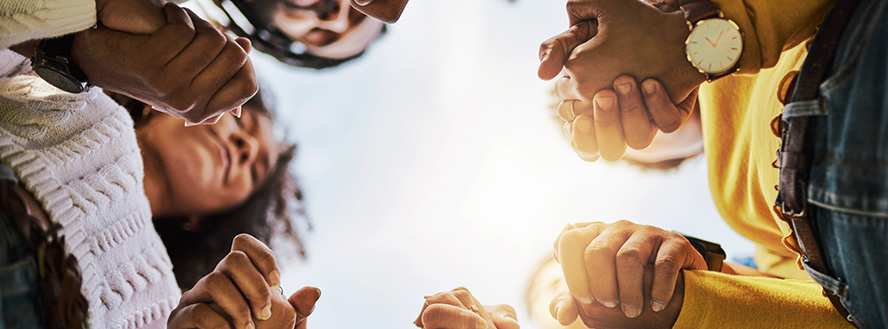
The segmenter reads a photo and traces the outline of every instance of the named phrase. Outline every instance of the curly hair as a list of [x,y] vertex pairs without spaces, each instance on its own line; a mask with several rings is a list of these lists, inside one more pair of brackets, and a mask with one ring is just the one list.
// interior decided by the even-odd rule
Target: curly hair
[[[271,247],[280,256],[296,255],[304,259],[307,254],[299,231],[311,229],[311,223],[306,213],[303,202],[303,195],[295,175],[289,165],[296,155],[296,146],[282,139],[282,151],[268,178],[243,204],[232,210],[201,217],[198,225],[183,225],[188,218],[153,218],[154,225],[164,244],[171,259],[178,284],[184,290],[190,289],[203,276],[213,271],[217,263],[229,252],[232,239],[240,233],[248,233]],[[274,107],[272,101],[260,88],[259,92],[244,105],[244,109],[267,116],[274,122]],[[131,113],[138,130],[140,122],[146,120],[145,104],[124,96],[106,92]]]

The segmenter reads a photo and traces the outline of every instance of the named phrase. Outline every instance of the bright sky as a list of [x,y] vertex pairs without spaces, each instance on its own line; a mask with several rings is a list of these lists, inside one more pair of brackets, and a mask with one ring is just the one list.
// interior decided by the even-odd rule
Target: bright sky
[[707,189],[705,161],[696,158],[679,170],[666,173],[644,172],[620,164],[584,163],[573,154],[550,110],[552,83],[536,79],[538,43],[567,27],[563,1],[445,0],[412,0],[401,19],[360,61],[336,70],[321,73],[284,67],[266,56],[254,55],[258,73],[276,94],[281,118],[300,147],[294,168],[300,176],[315,229],[308,235],[309,261],[284,264],[284,290],[292,291],[305,284],[320,287],[323,293],[310,322],[310,328],[412,328],[425,296],[464,285],[484,304],[511,303],[518,311],[522,328],[537,328],[526,315],[523,293],[532,268],[545,256],[551,255],[553,240],[566,222],[630,220],[660,226],[722,243],[730,257],[751,256],[753,246],[729,230],[716,213]]

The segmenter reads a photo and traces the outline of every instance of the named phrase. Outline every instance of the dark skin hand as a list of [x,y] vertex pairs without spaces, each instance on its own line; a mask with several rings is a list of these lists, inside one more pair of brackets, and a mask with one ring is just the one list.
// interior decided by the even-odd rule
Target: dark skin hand
[[395,23],[400,17],[406,5],[408,0],[351,0],[352,7],[368,16],[372,17],[387,23]]
[[608,308],[596,303],[580,307],[578,302],[566,292],[558,295],[550,305],[550,312],[563,326],[573,323],[578,316],[585,326],[589,328],[656,329],[665,329],[672,328],[680,313],[683,302],[683,275],[679,274],[675,283],[675,291],[667,307],[659,312],[654,312],[651,308],[650,296],[648,292],[653,281],[654,273],[654,267],[649,265],[644,268],[644,285],[645,297],[644,302],[645,308],[639,316],[634,318],[628,318],[617,308]]
[[[626,317],[633,318],[645,314],[644,310],[652,306],[656,313],[668,307],[676,289],[674,285],[682,269],[707,270],[705,260],[681,234],[646,225],[641,225],[623,220],[612,223],[597,222],[568,224],[556,240],[554,247],[554,257],[561,265],[567,287],[571,294],[582,306],[595,308],[603,306],[609,309],[621,310]],[[645,267],[654,267],[653,283],[645,283]]]
[[[240,106],[256,93],[258,86],[252,66],[247,54],[252,47],[246,38],[234,39],[225,35],[210,24],[192,13],[173,4],[163,5],[163,0],[101,0],[96,3],[98,27],[77,33],[71,48],[71,60],[83,70],[92,84],[139,100],[159,110],[184,119],[190,123],[215,122],[221,114],[231,110],[235,114],[240,113]],[[39,40],[32,40],[9,48],[27,57],[33,57]]]
[[172,311],[168,321],[168,328],[285,328],[306,329],[306,318],[313,310],[316,302],[320,296],[320,290],[312,287],[305,287],[292,294],[289,298],[285,298],[280,287],[280,273],[273,252],[261,242],[248,234],[240,234],[233,239],[231,251],[217,266],[215,270],[205,276],[191,289],[183,293],[178,306]]
[[616,77],[626,74],[637,77],[652,77],[662,82],[675,104],[685,99],[691,92],[704,81],[704,77],[687,61],[684,50],[684,42],[689,32],[683,15],[679,12],[664,12],[651,5],[637,1],[607,0],[569,0],[567,6],[571,29],[544,42],[540,49],[541,64],[538,72],[540,77],[548,80],[556,77],[564,69],[569,77],[576,80],[584,95],[590,98],[598,90],[609,88]]
[[[538,73],[541,78],[548,79],[560,76],[556,84],[556,94],[564,100],[558,111],[565,120],[571,136],[571,145],[579,156],[586,161],[595,161],[600,157],[610,161],[620,160],[627,147],[641,150],[650,144],[657,130],[667,133],[675,131],[685,123],[695,105],[697,88],[704,80],[703,75],[696,71],[685,58],[684,41],[689,31],[675,1],[651,0],[646,2],[610,0],[570,0],[567,6],[571,26],[569,30],[544,42],[540,48],[541,61]],[[635,77],[651,77],[638,84]]]
[[78,33],[72,47],[72,56],[93,83],[104,88],[142,101],[156,109],[187,120],[193,123],[212,121],[223,113],[237,109],[259,90],[252,65],[247,55],[251,47],[249,41],[243,38],[234,39],[224,34],[189,10],[181,8],[173,4],[167,4],[164,8],[167,23],[154,34],[146,35],[124,33],[101,26]]

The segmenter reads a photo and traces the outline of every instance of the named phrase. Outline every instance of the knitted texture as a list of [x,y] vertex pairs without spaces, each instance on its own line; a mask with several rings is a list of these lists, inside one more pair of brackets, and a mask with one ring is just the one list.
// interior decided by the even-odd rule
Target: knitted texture
[[0,104],[0,160],[11,168],[41,204],[53,220],[63,225],[68,250],[78,259],[83,279],[82,292],[89,303],[88,325],[94,328],[136,328],[165,322],[171,310],[176,306],[180,295],[166,250],[152,225],[150,209],[143,187],[143,164],[136,140],[132,121],[126,111],[97,89],[81,94],[71,94],[58,90],[32,74],[24,58],[8,50],[0,50]]
[[90,28],[96,24],[96,5],[94,0],[2,0],[0,4],[0,49],[4,49],[16,44],[26,41],[64,35]]

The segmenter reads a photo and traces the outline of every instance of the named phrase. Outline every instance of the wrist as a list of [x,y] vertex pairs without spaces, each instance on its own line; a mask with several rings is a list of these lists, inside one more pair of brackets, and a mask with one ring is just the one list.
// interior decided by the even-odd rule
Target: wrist
[[41,40],[31,40],[15,45],[11,46],[9,49],[25,57],[30,58],[34,57],[36,51],[35,51],[40,41]]
[[681,11],[677,11],[666,14],[669,16],[670,26],[682,27],[675,29],[674,37],[672,37],[674,48],[672,51],[678,57],[675,62],[678,65],[671,65],[666,75],[674,78],[675,86],[674,90],[668,90],[670,97],[674,103],[678,104],[685,100],[691,93],[694,90],[706,81],[706,76],[693,66],[687,58],[685,42],[687,39],[690,31],[687,27],[687,21]]

